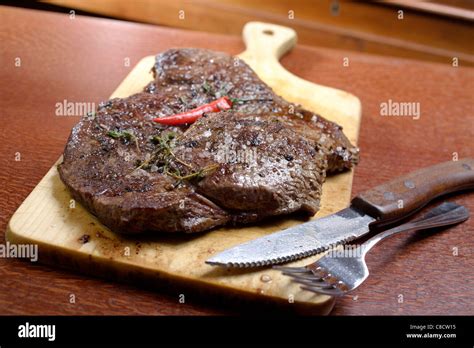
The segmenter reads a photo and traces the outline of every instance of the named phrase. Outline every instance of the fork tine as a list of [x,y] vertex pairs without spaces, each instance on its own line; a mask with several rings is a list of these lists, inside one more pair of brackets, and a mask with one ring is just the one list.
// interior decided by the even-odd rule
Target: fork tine
[[278,266],[280,265],[273,266],[273,268],[281,271],[283,275],[289,276],[295,282],[303,285],[301,289],[315,293],[333,296],[342,296],[347,292],[345,287],[341,286],[342,282],[336,277],[331,274],[325,267],[321,267],[317,261],[302,267],[296,267]]
[[310,282],[314,284],[330,284],[326,282],[325,283],[324,279],[313,276],[314,275],[306,276],[292,273],[288,274],[282,273],[285,275],[292,278],[293,280],[297,280],[306,281]]
[[311,286],[301,286],[301,289],[316,293],[321,294],[332,296],[341,296],[345,294],[346,292],[336,288],[322,288]]
[[285,273],[285,272],[290,273],[305,273],[312,272],[306,267],[291,267],[275,265],[274,267],[273,265],[273,269],[276,269],[281,271]]
[[311,287],[323,289],[329,289],[333,288],[333,285],[323,282],[317,282],[305,280],[297,279],[293,279],[294,282],[305,285]]
[[332,284],[325,282],[324,280],[313,275],[302,275],[293,273],[285,274],[285,271],[281,273],[288,276],[294,281],[303,284],[308,285],[312,285],[320,287],[321,286],[326,287],[324,286],[331,287],[332,287]]
[[322,280],[323,279],[312,274],[308,275],[304,275],[292,273],[288,273],[282,272],[283,274],[293,278],[296,279],[304,280],[313,281],[313,282]]

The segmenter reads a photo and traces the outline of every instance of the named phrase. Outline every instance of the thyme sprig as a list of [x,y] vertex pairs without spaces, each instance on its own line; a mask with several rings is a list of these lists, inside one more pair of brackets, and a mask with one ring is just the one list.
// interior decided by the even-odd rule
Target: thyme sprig
[[[201,179],[210,172],[217,168],[219,165],[211,165],[198,169],[194,169],[191,164],[187,163],[175,155],[173,148],[175,147],[177,134],[173,132],[169,132],[159,135],[155,135],[149,139],[156,145],[156,149],[152,153],[149,158],[140,163],[135,170],[152,168],[152,166],[156,166],[159,171],[174,178],[180,182],[186,180]],[[176,163],[180,164],[186,168],[186,173],[182,173]]]

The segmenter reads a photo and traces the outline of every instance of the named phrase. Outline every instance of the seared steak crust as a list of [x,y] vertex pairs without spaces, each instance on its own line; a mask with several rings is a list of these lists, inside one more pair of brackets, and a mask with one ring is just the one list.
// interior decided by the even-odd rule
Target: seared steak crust
[[[186,131],[180,139],[175,153],[194,167],[201,168],[212,166],[217,168],[197,183],[196,191],[232,213],[243,212],[261,217],[265,216],[287,214],[301,209],[312,215],[318,211],[322,184],[325,177],[326,160],[322,151],[317,151],[312,142],[302,137],[276,118],[271,120],[248,114],[241,114],[230,111],[206,115]],[[190,142],[193,146],[189,147]],[[234,219],[239,220],[238,216]]]
[[[155,150],[155,146],[148,138],[160,133],[159,127],[149,119],[160,105],[153,95],[141,93],[124,99],[114,99],[100,106],[93,117],[84,117],[73,129],[64,152],[63,163],[58,167],[61,178],[69,188],[74,198],[82,203],[106,225],[115,231],[127,233],[136,233],[145,231],[194,232],[205,230],[229,222],[229,216],[223,209],[196,192],[193,187],[185,184],[177,186],[175,179],[165,174],[137,168],[139,163]],[[109,131],[126,130],[135,134],[137,142],[120,138],[115,139],[107,135]],[[177,133],[183,133],[178,128],[172,128]]]
[[[349,142],[339,126],[283,100],[272,92],[244,62],[221,53],[195,49],[170,50],[157,56],[154,81],[146,87],[146,91],[123,99],[114,99],[100,104],[95,114],[86,116],[73,128],[64,152],[63,162],[58,168],[60,176],[75,198],[112,230],[124,233],[139,233],[148,231],[169,232],[199,232],[230,223],[245,223],[257,221],[267,217],[301,211],[313,214],[318,210],[322,184],[327,170],[333,171],[351,167],[357,161],[358,151]],[[153,123],[152,118],[175,114],[207,103],[223,95],[240,99],[231,110],[206,115],[190,126],[171,127]],[[162,139],[169,139],[166,164],[163,165]]]
[[[190,109],[209,102],[223,95],[242,100],[232,108],[244,114],[259,115],[263,117],[278,117],[282,122],[286,123],[295,131],[318,144],[327,155],[328,163],[327,172],[338,172],[352,167],[359,159],[359,151],[357,147],[353,146],[344,134],[341,126],[284,99],[276,95],[269,86],[264,83],[246,63],[238,58],[230,56],[224,53],[201,49],[186,48],[188,49],[171,49],[157,56],[153,69],[155,80],[148,85],[145,90],[166,99],[169,104],[179,108],[179,104],[185,109]],[[167,115],[169,110],[163,110],[161,115]]]

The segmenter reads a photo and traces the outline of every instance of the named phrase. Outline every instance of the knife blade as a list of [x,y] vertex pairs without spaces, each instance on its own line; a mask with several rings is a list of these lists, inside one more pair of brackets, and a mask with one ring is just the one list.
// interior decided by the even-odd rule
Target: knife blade
[[310,256],[328,249],[339,244],[343,244],[361,237],[369,233],[371,226],[381,226],[395,222],[408,216],[422,207],[435,198],[441,195],[474,187],[474,159],[464,159],[462,160],[445,162],[413,172],[360,194],[353,199],[350,206],[336,213],[314,220],[241,244],[215,255],[205,262],[210,265],[230,267],[257,267],[287,262]]
[[[247,242],[226,250],[212,257],[206,261],[207,264],[234,267],[255,267],[286,262],[319,253],[333,246],[361,237],[369,232],[368,225],[376,219],[349,207],[337,213],[295,226],[276,233]],[[262,257],[262,249],[268,256]]]

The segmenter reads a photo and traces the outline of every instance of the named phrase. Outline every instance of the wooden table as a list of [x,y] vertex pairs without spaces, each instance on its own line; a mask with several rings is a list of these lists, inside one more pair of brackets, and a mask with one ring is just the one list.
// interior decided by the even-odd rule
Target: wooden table
[[[3,234],[9,218],[60,155],[72,126],[78,121],[78,117],[55,116],[55,104],[64,100],[75,102],[97,102],[106,99],[139,59],[173,47],[202,47],[237,54],[245,48],[240,38],[183,31],[116,21],[47,13],[0,6],[1,67],[0,132],[0,244],[5,242]],[[474,120],[473,109],[474,69],[378,57],[339,51],[298,46],[281,61],[287,69],[308,80],[346,90],[360,97],[363,107],[363,118],[360,137],[362,160],[355,172],[353,194],[414,169],[452,159],[453,154],[462,157],[474,157]],[[474,224],[472,220],[432,236],[425,234],[400,236],[386,241],[370,253],[368,261],[372,274],[368,281],[352,296],[339,300],[332,314],[474,314]],[[159,292],[74,274],[70,272],[13,259],[0,259],[0,314],[153,314],[176,315],[229,314],[247,312],[259,309],[230,306],[224,301],[186,293],[186,304],[179,304],[180,289]],[[411,117],[380,117],[380,103],[390,100],[401,102],[420,102],[422,116],[416,121]],[[463,204],[474,211],[474,197],[472,192],[450,197],[450,200]],[[349,57],[349,67],[343,67],[343,57]],[[21,67],[15,66],[16,58],[21,58]],[[75,295],[75,303],[70,303],[71,294]]]

